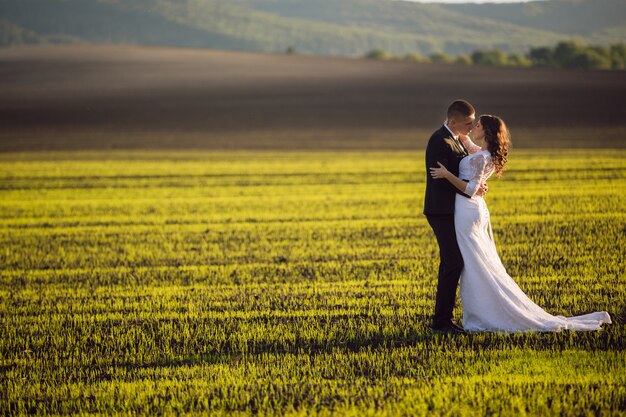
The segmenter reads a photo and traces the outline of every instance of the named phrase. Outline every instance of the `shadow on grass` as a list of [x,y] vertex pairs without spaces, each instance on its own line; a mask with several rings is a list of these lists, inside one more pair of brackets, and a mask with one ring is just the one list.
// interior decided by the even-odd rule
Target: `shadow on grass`
[[480,351],[489,352],[515,350],[546,351],[559,352],[569,350],[602,351],[623,350],[626,346],[626,337],[621,324],[615,323],[598,332],[576,332],[570,331],[535,333],[487,333],[445,334],[424,330],[405,337],[395,337],[389,338],[377,337],[333,343],[328,342],[300,341],[291,345],[279,347],[272,343],[250,343],[245,351],[231,346],[226,346],[222,349],[193,354],[177,359],[163,357],[150,363],[120,363],[114,365],[132,369],[162,367],[193,366],[203,364],[215,365],[220,364],[236,366],[243,358],[268,353],[272,354],[319,355],[341,352],[354,352],[380,350],[391,350],[396,348],[415,347],[427,358],[430,352]]

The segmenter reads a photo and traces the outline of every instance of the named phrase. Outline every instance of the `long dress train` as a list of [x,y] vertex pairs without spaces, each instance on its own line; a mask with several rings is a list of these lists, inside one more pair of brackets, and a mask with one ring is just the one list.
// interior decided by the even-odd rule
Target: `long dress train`
[[529,331],[557,331],[566,329],[582,331],[599,330],[603,323],[612,323],[609,314],[603,311],[572,317],[554,316],[545,311],[531,300],[526,295],[509,275],[502,263],[496,249],[491,228],[489,211],[483,198],[475,195],[478,186],[490,176],[494,171],[490,153],[485,150],[480,150],[466,157],[459,164],[459,177],[469,181],[466,191],[472,198],[457,195],[455,201],[455,224],[457,240],[464,262],[464,267],[460,280],[460,292],[463,305],[463,325],[467,331],[501,331],[506,332]]

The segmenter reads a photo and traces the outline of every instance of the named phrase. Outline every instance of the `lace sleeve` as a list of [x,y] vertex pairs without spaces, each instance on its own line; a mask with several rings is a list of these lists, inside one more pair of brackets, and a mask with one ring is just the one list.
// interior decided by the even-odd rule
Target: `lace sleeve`
[[472,175],[464,193],[470,196],[474,196],[478,190],[481,184],[487,180],[493,170],[493,166],[490,155],[485,153],[480,153],[480,154],[473,156],[469,162],[472,171]]
[[481,146],[477,145],[473,142],[469,136],[464,135],[460,135],[459,138],[463,145],[465,147],[469,154],[473,154],[481,150]]

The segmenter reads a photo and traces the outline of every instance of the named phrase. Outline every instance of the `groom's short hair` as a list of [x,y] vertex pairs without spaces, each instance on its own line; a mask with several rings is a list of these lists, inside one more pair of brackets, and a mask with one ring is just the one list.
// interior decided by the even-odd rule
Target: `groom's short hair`
[[475,113],[474,107],[468,102],[464,100],[458,99],[451,103],[448,108],[447,113],[447,118],[449,119],[461,117],[468,117]]

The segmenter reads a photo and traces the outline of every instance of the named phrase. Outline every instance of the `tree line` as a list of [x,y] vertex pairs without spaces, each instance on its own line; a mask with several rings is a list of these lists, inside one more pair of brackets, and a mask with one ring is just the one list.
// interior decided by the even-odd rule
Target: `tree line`
[[626,70],[626,44],[622,42],[607,46],[587,45],[577,41],[563,41],[552,47],[533,47],[527,54],[515,53],[507,53],[497,48],[489,50],[477,50],[468,55],[453,56],[440,52],[425,56],[411,53],[401,57],[392,55],[381,49],[376,49],[364,54],[366,58],[383,60],[394,59],[401,59],[419,62],[440,63],[451,63],[500,67],[537,67],[560,68],[601,69]]

